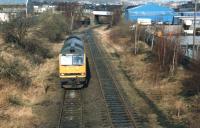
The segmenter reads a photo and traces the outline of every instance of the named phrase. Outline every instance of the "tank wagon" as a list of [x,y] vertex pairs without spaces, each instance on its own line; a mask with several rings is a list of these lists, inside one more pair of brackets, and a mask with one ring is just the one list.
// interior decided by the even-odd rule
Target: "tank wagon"
[[59,75],[62,89],[63,88],[82,88],[86,83],[86,56],[83,42],[79,37],[75,36],[70,36],[70,37],[66,39],[59,55]]

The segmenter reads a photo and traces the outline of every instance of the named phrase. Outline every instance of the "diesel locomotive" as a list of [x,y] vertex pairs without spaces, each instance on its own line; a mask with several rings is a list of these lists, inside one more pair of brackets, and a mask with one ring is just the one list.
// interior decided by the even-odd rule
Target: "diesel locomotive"
[[76,36],[69,36],[64,42],[64,44],[59,55],[59,75],[62,89],[63,88],[83,88],[86,83],[86,57],[84,45],[82,39]]

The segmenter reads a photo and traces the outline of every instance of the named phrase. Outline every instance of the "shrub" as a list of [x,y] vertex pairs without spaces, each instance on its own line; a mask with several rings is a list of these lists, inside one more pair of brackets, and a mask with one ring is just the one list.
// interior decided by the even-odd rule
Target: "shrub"
[[23,87],[26,86],[30,85],[31,81],[27,74],[28,74],[27,71],[26,67],[24,66],[20,63],[19,62],[18,60],[14,60],[10,62],[6,62],[3,58],[4,57],[0,57],[0,77],[11,80],[13,80],[13,81],[21,83],[21,84]]
[[62,39],[64,34],[69,30],[69,26],[67,25],[66,20],[64,16],[60,14],[52,14],[46,13],[41,16],[40,20],[42,23],[41,32],[42,30],[43,35],[49,39],[49,40],[53,42],[53,41],[57,41]]
[[40,40],[34,39],[28,39],[30,40],[26,40],[18,45],[18,47],[22,49],[26,54],[29,59],[31,59],[32,62],[36,64],[39,64],[43,62],[44,60],[44,59],[48,58],[52,58],[53,57],[53,53],[49,50],[47,46],[43,44]]
[[10,95],[12,96],[9,96],[8,100],[10,104],[11,103],[12,105],[23,106],[24,105],[23,101],[18,97],[14,95]]
[[22,16],[20,16],[7,23],[4,23],[4,28],[3,26],[2,31],[5,35],[4,37],[6,41],[7,42],[20,43],[26,38],[28,30],[33,22],[31,20],[33,19],[29,18],[26,18]]
[[[191,63],[189,69],[191,72],[190,77],[182,81],[183,86],[182,93],[183,95],[188,97],[192,96],[196,96],[199,95],[200,97],[200,61],[198,61],[194,63]],[[200,111],[200,108],[199,109]]]
[[132,36],[131,33],[129,26],[130,26],[130,23],[126,22],[122,20],[119,24],[119,26],[111,31],[110,35],[110,39],[114,42],[118,42],[120,38],[127,38]]

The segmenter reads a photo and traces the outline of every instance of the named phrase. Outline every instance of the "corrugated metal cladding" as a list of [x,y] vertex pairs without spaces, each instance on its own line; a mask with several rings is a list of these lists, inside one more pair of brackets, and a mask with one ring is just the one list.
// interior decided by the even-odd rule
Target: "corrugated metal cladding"
[[173,18],[176,14],[173,9],[153,3],[147,3],[147,4],[139,6],[126,9],[125,14],[125,16],[126,20],[131,21],[137,21],[138,18],[146,18],[150,19],[155,22],[167,22],[172,24],[173,22]]

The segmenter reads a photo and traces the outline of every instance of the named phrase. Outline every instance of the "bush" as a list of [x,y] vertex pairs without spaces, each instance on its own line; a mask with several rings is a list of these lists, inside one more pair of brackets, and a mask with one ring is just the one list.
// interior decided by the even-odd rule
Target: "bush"
[[46,13],[41,16],[40,21],[42,22],[42,26],[41,30],[44,36],[48,38],[51,42],[56,41],[61,40],[66,32],[69,32],[69,27],[64,16],[60,14],[52,14]]
[[[53,54],[51,52],[39,39],[35,38],[34,39],[30,38],[28,39],[24,37],[27,35],[28,35],[28,30],[31,26],[35,25],[39,25],[40,18],[35,18],[37,17],[31,18],[21,18],[19,17],[10,22],[2,24],[5,26],[2,29],[3,34],[4,32],[4,38],[5,42],[14,44],[16,47],[14,48],[17,48],[24,52],[27,57],[33,62],[31,63],[39,64],[43,62],[45,58],[52,58],[53,56]],[[57,35],[56,39],[61,37]],[[46,29],[49,31],[50,31],[50,29]],[[51,32],[54,33],[54,30]],[[47,22],[46,24],[48,24]],[[56,24],[55,26],[57,26]]]
[[25,66],[24,67],[21,63],[20,64],[18,60],[14,60],[10,62],[6,62],[1,56],[0,59],[0,77],[3,78],[15,81],[16,82],[20,82],[23,87],[29,85],[30,85],[31,81],[32,80],[28,77],[27,73],[27,70]]
[[10,104],[19,106],[23,106],[24,104],[22,100],[18,97],[14,95],[10,95],[12,96],[9,96],[8,100]]
[[120,38],[127,38],[132,36],[131,33],[129,26],[130,26],[130,23],[126,22],[122,20],[119,24],[119,26],[117,28],[113,29],[110,35],[110,39],[114,42],[118,42]]
[[[199,95],[200,97],[200,61],[196,61],[198,62],[191,63],[189,69],[191,72],[190,77],[186,79],[183,81],[182,82],[183,86],[182,93],[183,95],[188,97],[192,96],[196,96]],[[200,111],[200,108],[199,109]]]
[[138,45],[138,52],[141,53],[145,52],[145,44],[141,42],[139,42]]
[[4,28],[3,26],[2,30],[5,36],[4,37],[6,42],[20,43],[26,38],[28,30],[31,26],[32,22],[33,23],[31,18],[27,18],[20,16],[7,23],[4,23]]
[[31,59],[32,62],[36,64],[39,64],[43,62],[44,60],[44,59],[48,58],[52,58],[53,57],[53,53],[43,44],[42,43],[42,42],[36,39],[28,39],[30,40],[26,40],[18,45],[18,47],[22,49],[26,54],[29,59]]
[[[5,40],[9,43],[14,43],[16,47],[17,48],[21,50],[21,51],[25,53],[25,55],[33,62],[31,63],[39,64],[43,62],[44,60],[44,59],[48,58],[52,58],[53,56],[53,54],[40,40],[36,39],[27,39],[22,42],[18,42],[16,38],[12,35],[7,35]],[[16,43],[17,42],[19,43]]]

